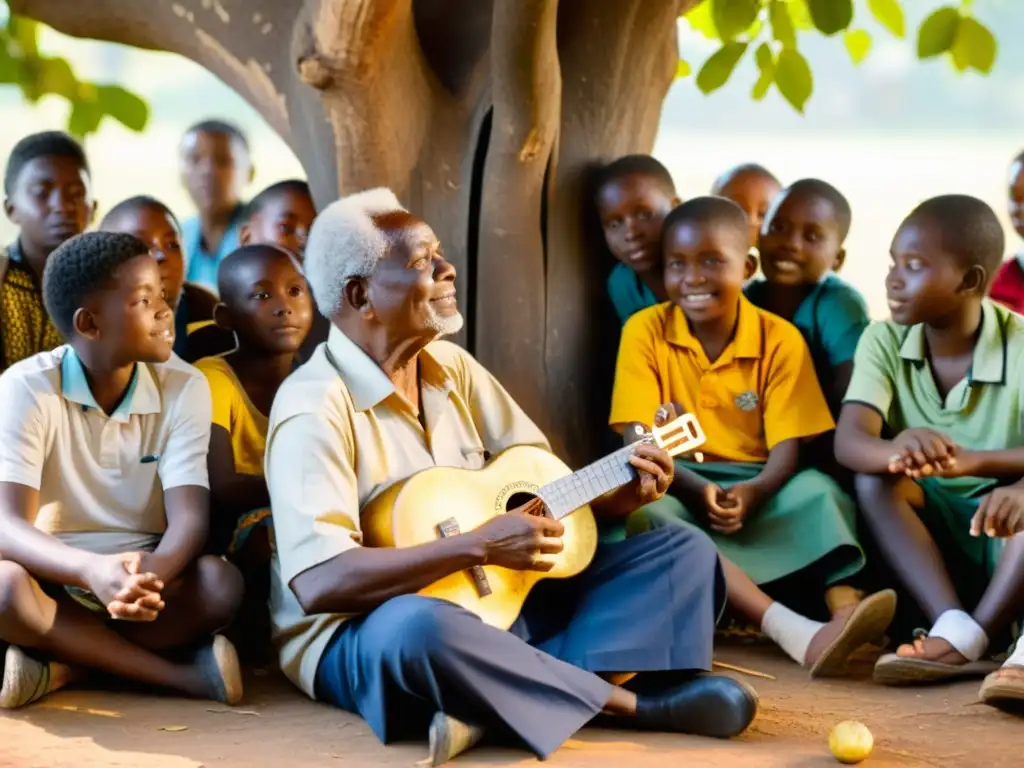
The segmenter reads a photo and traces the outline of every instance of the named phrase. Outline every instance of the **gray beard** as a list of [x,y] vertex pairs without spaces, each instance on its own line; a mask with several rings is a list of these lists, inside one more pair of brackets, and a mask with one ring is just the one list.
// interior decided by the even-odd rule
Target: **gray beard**
[[438,314],[431,306],[430,311],[430,316],[428,321],[429,327],[437,333],[439,337],[453,335],[462,329],[464,322],[463,316],[458,312],[450,316],[445,317]]

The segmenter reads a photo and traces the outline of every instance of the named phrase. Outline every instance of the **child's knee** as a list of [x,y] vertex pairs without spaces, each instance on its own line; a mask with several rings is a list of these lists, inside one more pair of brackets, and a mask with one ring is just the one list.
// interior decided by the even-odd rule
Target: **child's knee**
[[197,591],[202,612],[208,617],[214,628],[219,628],[227,625],[233,620],[243,600],[245,588],[243,577],[238,569],[220,557],[206,555],[199,558],[196,564]]
[[870,517],[889,514],[883,507],[887,502],[908,501],[916,505],[916,501],[922,494],[919,486],[911,479],[903,475],[858,474],[854,478],[854,487],[859,507],[865,516]]
[[21,566],[13,562],[0,560],[0,629],[2,629],[4,620],[12,617],[17,609],[19,594],[23,595],[28,593],[33,587],[31,575]]

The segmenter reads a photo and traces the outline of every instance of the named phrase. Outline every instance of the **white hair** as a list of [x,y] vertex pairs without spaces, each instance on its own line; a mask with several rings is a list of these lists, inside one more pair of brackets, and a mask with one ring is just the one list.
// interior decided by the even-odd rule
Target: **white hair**
[[320,312],[329,318],[342,308],[344,285],[354,277],[369,277],[387,252],[388,244],[383,232],[377,227],[373,219],[380,215],[406,211],[392,191],[382,187],[349,195],[334,202],[317,215],[310,230],[305,250],[304,271]]

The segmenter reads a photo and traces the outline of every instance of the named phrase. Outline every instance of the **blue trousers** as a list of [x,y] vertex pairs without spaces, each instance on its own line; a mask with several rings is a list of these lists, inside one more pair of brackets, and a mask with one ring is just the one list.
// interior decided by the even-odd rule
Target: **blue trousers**
[[533,589],[517,622],[506,632],[485,624],[475,615],[450,602],[414,595],[395,597],[364,616],[348,621],[338,629],[321,659],[316,678],[316,698],[362,716],[384,744],[407,735],[422,736],[432,715],[440,710],[463,721],[512,733],[543,759],[605,707],[613,687],[594,673],[710,669],[714,624],[724,601],[724,581],[715,547],[705,534],[693,528],[667,527],[600,547],[589,569],[573,579],[543,581]]

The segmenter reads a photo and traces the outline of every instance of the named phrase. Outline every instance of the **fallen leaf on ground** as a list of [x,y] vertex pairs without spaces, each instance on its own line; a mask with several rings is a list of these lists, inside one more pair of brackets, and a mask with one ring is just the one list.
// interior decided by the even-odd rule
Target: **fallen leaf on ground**
[[218,714],[233,714],[238,715],[261,716],[261,713],[253,710],[229,709],[215,709],[211,708],[206,710],[208,712]]
[[179,732],[183,731],[188,730],[188,726],[184,725],[166,725],[161,727],[157,730],[168,732]]

